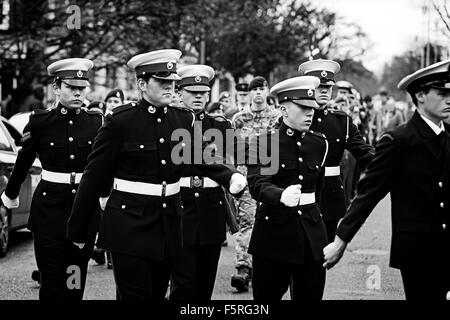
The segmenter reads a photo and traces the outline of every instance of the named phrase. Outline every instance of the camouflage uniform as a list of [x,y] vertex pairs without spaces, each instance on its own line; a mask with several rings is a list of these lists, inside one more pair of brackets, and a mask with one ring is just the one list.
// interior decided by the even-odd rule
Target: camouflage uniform
[[[253,227],[257,205],[256,201],[252,198],[247,187],[240,199],[236,200],[237,214],[237,218],[240,229],[236,237],[236,255],[235,268],[245,267],[252,268],[251,256],[248,252],[248,247]],[[255,136],[258,136],[266,130],[274,128],[281,113],[271,105],[262,111],[255,112],[244,110],[235,114],[232,120],[233,127],[239,131],[240,137],[246,141]],[[238,165],[237,170],[246,176],[247,174],[247,167],[243,165]]]

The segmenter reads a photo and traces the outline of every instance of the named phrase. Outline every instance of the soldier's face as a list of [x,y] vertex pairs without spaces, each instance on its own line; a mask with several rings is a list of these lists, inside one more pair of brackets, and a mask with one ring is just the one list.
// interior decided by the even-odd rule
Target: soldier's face
[[174,80],[169,80],[159,79],[151,77],[148,82],[141,80],[138,83],[138,85],[143,94],[143,97],[151,103],[156,106],[165,106],[171,104],[172,98],[174,91]]
[[331,99],[332,95],[332,85],[320,85],[315,91],[316,99],[317,103],[322,106],[322,105],[326,105]]
[[440,121],[444,120],[449,119],[450,115],[450,90],[446,90],[431,88],[428,93],[421,96],[418,100],[420,102],[422,111],[432,120]]
[[307,131],[311,125],[314,114],[314,109],[298,105],[292,102],[284,103],[282,104],[281,109],[285,122],[291,127],[302,132]]
[[106,102],[106,111],[111,111],[115,108],[123,104],[123,102],[120,98],[114,97],[110,97]]
[[80,108],[83,104],[86,97],[87,92],[86,87],[82,87],[72,86],[64,82],[61,82],[61,86],[59,87],[55,84],[53,88],[58,99],[60,103],[66,107],[71,108]]
[[198,92],[190,91],[183,89],[181,93],[182,95],[182,99],[183,103],[186,107],[191,109],[195,111],[199,111],[203,110],[207,103],[209,99],[209,92]]
[[262,108],[263,109],[265,108],[267,99],[269,92],[269,88],[265,86],[260,86],[262,87],[257,87],[252,89],[249,94],[252,104],[252,110],[257,111]]
[[249,93],[247,92],[237,92],[237,103],[243,105],[245,105],[249,103]]

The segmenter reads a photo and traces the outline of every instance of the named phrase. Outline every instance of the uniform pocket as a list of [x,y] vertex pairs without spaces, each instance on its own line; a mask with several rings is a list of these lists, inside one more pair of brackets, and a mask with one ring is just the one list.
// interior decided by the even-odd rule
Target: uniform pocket
[[124,213],[136,216],[142,216],[144,212],[146,201],[145,196],[129,193],[117,191],[113,191],[106,205],[106,209],[111,208]]

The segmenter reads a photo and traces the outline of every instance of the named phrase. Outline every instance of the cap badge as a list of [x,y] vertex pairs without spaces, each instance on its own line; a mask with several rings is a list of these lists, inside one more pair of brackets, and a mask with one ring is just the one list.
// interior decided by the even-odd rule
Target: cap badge
[[203,120],[204,118],[204,114],[203,113],[199,115],[200,120]]
[[201,83],[201,77],[200,76],[196,76],[195,78],[195,82],[199,83],[200,81]]
[[326,76],[327,78],[328,73],[326,71],[322,71],[321,76],[325,78]]
[[172,62],[168,62],[167,64],[167,68],[168,70],[172,70],[174,66]]
[[309,89],[307,93],[308,97],[312,97],[314,94],[314,90],[313,89]]
[[152,106],[149,106],[148,108],[148,112],[152,114],[154,114],[156,111],[156,107]]
[[288,128],[286,134],[290,137],[292,137],[294,135],[294,131],[292,129]]
[[83,78],[83,72],[81,70],[77,71],[77,75],[76,73],[77,77],[81,78],[82,76]]
[[116,94],[117,99],[118,98],[120,98],[120,93],[118,91]]

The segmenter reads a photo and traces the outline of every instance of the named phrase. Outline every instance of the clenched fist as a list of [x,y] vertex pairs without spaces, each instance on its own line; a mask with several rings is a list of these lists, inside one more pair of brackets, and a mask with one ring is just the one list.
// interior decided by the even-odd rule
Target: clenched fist
[[301,186],[299,185],[293,185],[291,186],[290,186],[284,190],[281,196],[280,202],[286,206],[289,207],[295,207],[299,205],[299,203],[301,195]]

